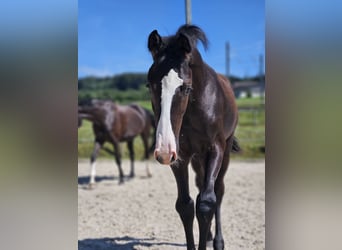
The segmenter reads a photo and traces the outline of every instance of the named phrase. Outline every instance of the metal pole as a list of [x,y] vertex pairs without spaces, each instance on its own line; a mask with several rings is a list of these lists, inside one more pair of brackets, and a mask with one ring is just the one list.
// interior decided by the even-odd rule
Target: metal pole
[[189,24],[190,26],[191,22],[191,18],[192,20],[191,13],[191,0],[185,0],[186,2],[186,24]]

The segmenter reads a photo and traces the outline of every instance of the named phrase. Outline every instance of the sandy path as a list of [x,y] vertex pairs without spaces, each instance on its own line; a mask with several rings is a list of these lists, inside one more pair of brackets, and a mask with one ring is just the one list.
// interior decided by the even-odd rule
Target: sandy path
[[[162,166],[151,161],[149,166],[154,177],[146,179],[145,164],[141,162],[136,162],[136,177],[131,180],[127,180],[124,185],[118,185],[118,170],[112,161],[103,161],[99,160],[97,166],[98,183],[94,190],[85,190],[85,184],[88,179],[89,161],[80,161],[78,165],[78,244],[79,250],[87,250],[94,249],[99,250],[120,249],[124,250],[137,249],[166,249],[186,249],[185,238],[182,225],[174,206],[176,198],[176,185],[171,171],[168,167]],[[226,191],[222,205],[222,223],[226,249],[265,249],[265,164],[263,160],[256,162],[232,162],[226,176]],[[191,196],[195,201],[197,194],[197,190],[194,184],[194,177],[192,169],[190,175],[190,182]],[[198,242],[198,226],[195,218],[194,227],[195,242]],[[129,174],[129,161],[123,161],[124,174]]]

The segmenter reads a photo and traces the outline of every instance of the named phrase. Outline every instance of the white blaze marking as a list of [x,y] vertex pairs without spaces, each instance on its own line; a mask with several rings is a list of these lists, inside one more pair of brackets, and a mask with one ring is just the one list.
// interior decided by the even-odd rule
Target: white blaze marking
[[160,118],[157,129],[156,138],[157,142],[156,143],[156,149],[164,153],[170,153],[170,150],[176,150],[176,143],[175,136],[172,129],[171,120],[171,106],[173,97],[177,88],[183,84],[183,80],[179,78],[177,74],[172,68],[167,75],[163,77],[161,83],[162,83],[161,106],[161,113]]

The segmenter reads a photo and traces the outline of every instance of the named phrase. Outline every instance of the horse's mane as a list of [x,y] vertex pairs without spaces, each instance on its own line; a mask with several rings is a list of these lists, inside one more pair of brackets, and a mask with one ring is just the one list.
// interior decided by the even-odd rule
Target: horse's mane
[[204,47],[204,49],[207,49],[209,44],[209,42],[203,30],[200,28],[198,26],[185,24],[186,25],[182,25],[178,30],[176,34],[176,36],[180,34],[186,35],[186,36],[190,39],[191,45],[194,49],[197,45],[198,40],[201,41]]

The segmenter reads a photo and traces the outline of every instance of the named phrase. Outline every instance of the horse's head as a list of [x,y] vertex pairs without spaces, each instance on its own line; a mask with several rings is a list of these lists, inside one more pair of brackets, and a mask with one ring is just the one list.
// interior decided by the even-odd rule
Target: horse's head
[[148,40],[148,48],[152,55],[154,61],[148,72],[148,85],[150,90],[153,110],[157,121],[156,144],[154,155],[157,160],[162,164],[170,164],[177,159],[179,135],[184,115],[186,111],[190,94],[192,89],[192,71],[191,67],[192,61],[192,53],[196,46],[197,39],[201,40],[206,47],[207,41],[205,35],[198,27],[193,26],[183,25],[174,36],[165,37],[161,37],[156,30],[150,33]]

